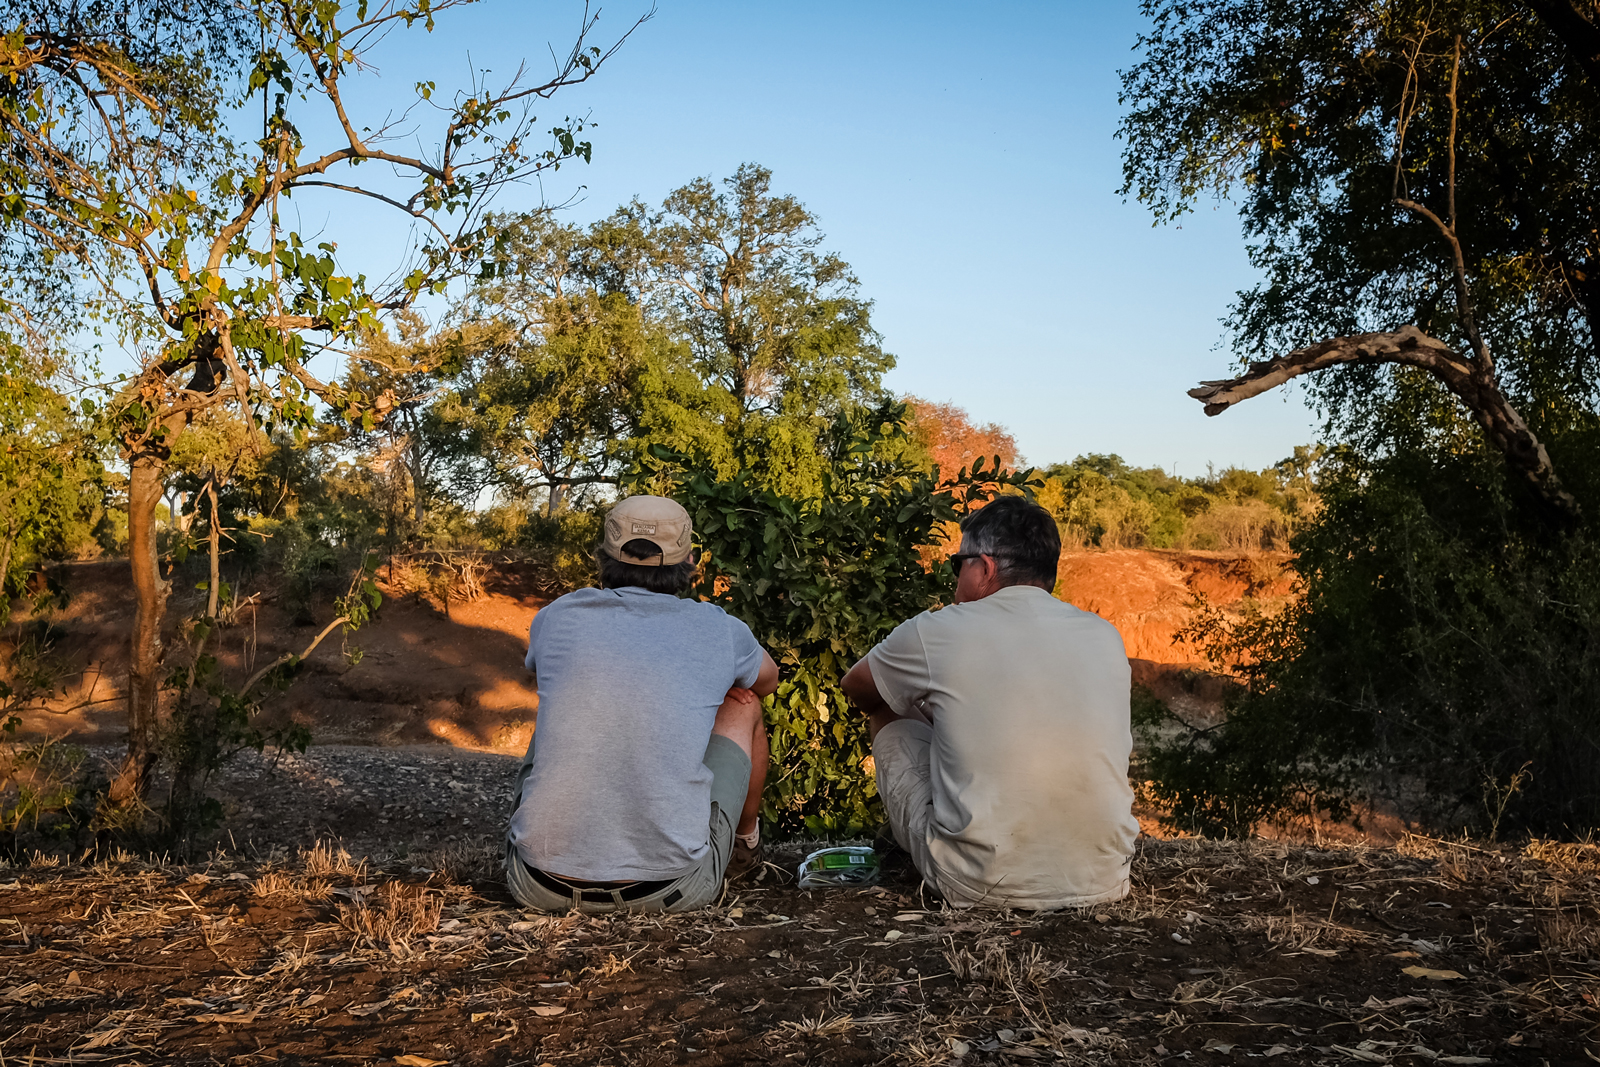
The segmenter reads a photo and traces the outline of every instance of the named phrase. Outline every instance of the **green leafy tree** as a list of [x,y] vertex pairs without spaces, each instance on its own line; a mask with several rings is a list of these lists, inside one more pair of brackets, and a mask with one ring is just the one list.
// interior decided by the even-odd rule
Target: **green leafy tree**
[[41,558],[60,555],[74,548],[73,541],[86,540],[102,501],[97,490],[107,481],[101,460],[104,443],[83,411],[51,384],[51,367],[0,338],[0,624],[9,618],[13,596],[21,592],[24,577]]
[[1177,219],[1205,193],[1239,194],[1251,259],[1265,280],[1242,294],[1227,323],[1241,352],[1256,358],[1240,376],[1191,389],[1210,415],[1295,377],[1321,371],[1308,388],[1338,424],[1371,451],[1428,441],[1442,448],[1488,447],[1559,516],[1574,516],[1592,480],[1573,458],[1557,476],[1562,436],[1594,431],[1600,285],[1594,225],[1599,96],[1589,74],[1596,32],[1592,5],[1473,0],[1308,4],[1279,0],[1145,0],[1153,28],[1140,38],[1141,58],[1123,77],[1126,190],[1150,204],[1160,220]]
[[813,445],[839,413],[854,405],[878,402],[882,375],[895,365],[870,324],[871,303],[860,296],[858,279],[841,257],[823,251],[816,218],[794,197],[772,193],[770,170],[747,162],[717,188],[709,178],[698,179],[668,195],[661,212],[644,219],[652,291],[667,303],[674,331],[687,339],[701,379],[731,400],[730,442],[739,468],[752,470],[760,483],[785,494],[818,492],[827,460]]
[[441,418],[465,433],[464,446],[479,457],[480,481],[521,500],[543,495],[547,517],[555,515],[574,493],[615,481],[648,442],[720,457],[719,470],[732,471],[712,399],[695,375],[685,345],[648,314],[629,278],[642,251],[639,231],[625,232],[610,219],[586,229],[556,223],[546,212],[498,219],[496,245],[461,312],[464,330],[476,331],[471,355],[438,411]]
[[818,493],[829,459],[818,443],[839,414],[882,401],[881,377],[894,363],[882,350],[856,277],[838,256],[823,252],[815,217],[794,197],[772,193],[770,170],[748,163],[719,186],[701,178],[669,194],[659,210],[635,201],[586,229],[561,225],[541,213],[500,220],[497,241],[464,313],[467,321],[504,325],[504,342],[486,346],[457,392],[456,417],[473,434],[495,482],[523,493],[542,492],[551,512],[570,489],[613,481],[648,447],[660,445],[695,457],[724,478],[748,469],[759,484],[785,495]]
[[[117,389],[108,408],[129,465],[129,542],[135,601],[128,688],[129,755],[118,783],[118,796],[143,793],[159,747],[158,691],[163,677],[161,629],[169,589],[158,568],[154,517],[171,449],[199,411],[231,403],[250,419],[303,428],[315,421],[318,400],[347,420],[375,425],[384,416],[375,399],[312,375],[307,361],[328,345],[377,328],[378,315],[438,289],[482,252],[486,204],[504,186],[590,153],[581,122],[563,121],[541,137],[531,105],[592,75],[609,53],[587,44],[592,18],[548,79],[435,99],[435,83],[418,83],[412,108],[364,124],[344,92],[346,80],[374,60],[373,51],[390,33],[429,28],[454,2],[340,4],[329,0],[258,0],[237,6],[128,3],[72,6],[53,24],[44,5],[14,7],[0,73],[12,86],[0,99],[6,239],[17,257],[41,263],[37,286],[16,288],[6,313],[17,323],[39,323],[36,307],[59,312],[62,274],[83,273],[93,282],[89,324],[110,330],[143,353],[140,368]],[[313,246],[283,221],[283,201],[312,192],[363,197],[392,206],[422,234],[394,277],[376,284],[341,271],[331,242]],[[235,143],[226,131],[248,127],[260,113],[259,137]],[[417,126],[416,114],[438,116],[431,134]],[[301,131],[331,130],[315,145]]]
[[1241,294],[1227,322],[1243,355],[1258,357],[1239,377],[1191,391],[1212,413],[1304,373],[1334,437],[1345,441],[1327,457],[1302,456],[1280,467],[1284,486],[1302,485],[1314,467],[1324,507],[1293,538],[1304,596],[1281,616],[1210,627],[1217,659],[1248,683],[1225,723],[1157,735],[1149,766],[1174,815],[1200,829],[1242,832],[1266,817],[1348,811],[1355,800],[1382,800],[1409,817],[1497,830],[1502,819],[1538,833],[1582,834],[1600,823],[1593,511],[1600,502],[1596,234],[1598,12],[1589,2],[1495,2],[1299,4],[1270,0],[1146,4],[1154,25],[1124,83],[1127,188],[1171,219],[1208,191],[1239,194],[1261,284]]
[[949,477],[885,455],[905,454],[910,437],[906,406],[891,401],[873,410],[840,414],[818,444],[826,463],[818,494],[786,496],[762,486],[755,471],[745,470],[728,480],[658,446],[651,452],[637,484],[670,492],[690,510],[703,561],[700,594],[746,622],[779,664],[783,675],[777,692],[765,701],[772,763],[762,813],[769,826],[782,833],[835,838],[861,835],[883,822],[873,777],[864,764],[870,751],[864,718],[850,710],[838,683],[850,666],[906,619],[951,600],[955,579],[948,561],[927,550],[942,547],[953,521],[997,490],[1028,490],[1032,472],[985,470],[981,460]]
[[460,480],[453,475],[465,452],[457,428],[441,416],[440,399],[448,393],[450,377],[459,373],[471,350],[482,345],[486,330],[476,325],[430,331],[421,316],[410,310],[395,315],[395,331],[383,329],[363,337],[350,354],[350,369],[343,384],[353,392],[374,398],[374,405],[384,416],[371,427],[358,422],[341,426],[344,442],[364,453],[368,466],[396,489],[386,494],[386,527],[392,541],[406,519],[398,505],[408,499],[412,532],[422,530],[431,504],[448,496],[450,488]]

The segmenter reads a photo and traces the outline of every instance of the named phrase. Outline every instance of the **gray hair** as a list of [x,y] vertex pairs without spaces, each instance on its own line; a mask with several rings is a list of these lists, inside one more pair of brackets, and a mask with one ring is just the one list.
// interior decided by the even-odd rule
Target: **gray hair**
[[965,552],[992,556],[996,560],[998,577],[1007,585],[1030,584],[1054,586],[1061,547],[1059,531],[1053,517],[1041,506],[1020,496],[1000,496],[966,517],[961,523]]

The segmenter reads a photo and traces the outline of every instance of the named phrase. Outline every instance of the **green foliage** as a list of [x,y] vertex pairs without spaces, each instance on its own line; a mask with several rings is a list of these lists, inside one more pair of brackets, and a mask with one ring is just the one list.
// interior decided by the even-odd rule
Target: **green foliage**
[[638,257],[639,247],[616,248],[617,237],[604,221],[586,231],[557,224],[543,213],[500,220],[496,250],[468,301],[461,333],[472,340],[461,373],[434,409],[445,426],[456,431],[473,460],[462,464],[468,486],[494,486],[505,498],[522,501],[543,497],[547,517],[556,515],[566,502],[580,503],[599,484],[615,481],[645,440],[693,451],[715,435],[701,384],[689,369],[686,349],[630,293],[613,290],[612,256]]
[[92,529],[103,512],[95,490],[107,481],[101,461],[102,443],[97,439],[91,416],[50,385],[52,367],[40,360],[30,358],[0,335],[0,624],[9,618],[12,597],[20,593],[24,576],[42,560],[72,555],[92,539]]
[[1226,550],[1240,552],[1286,548],[1292,531],[1318,508],[1314,474],[1323,449],[1300,446],[1290,458],[1260,473],[1233,468],[1198,478],[1177,478],[1157,468],[1131,469],[1119,456],[1093,454],[1047,468],[1036,499],[1056,517],[1065,546],[1116,548],[1142,547]]
[[230,679],[221,670],[217,658],[206,649],[224,623],[220,618],[189,619],[186,636],[187,663],[170,672],[166,685],[175,695],[175,707],[166,724],[161,750],[172,771],[171,789],[163,815],[167,830],[180,845],[194,833],[221,820],[221,805],[204,791],[211,776],[245,748],[261,751],[270,745],[280,750],[304,751],[311,741],[309,730],[296,722],[277,729],[264,729],[257,723],[262,701],[255,688],[258,683],[280,692],[288,688],[309,654],[327,633],[336,627],[347,633],[360,629],[384,600],[374,580],[380,559],[374,554],[363,552],[345,591],[333,604],[335,618],[302,654],[287,654],[246,680]]
[[636,201],[585,229],[555,223],[546,212],[496,219],[496,244],[461,314],[482,338],[453,391],[439,405],[441,416],[460,427],[479,458],[483,481],[521,499],[541,492],[552,516],[568,496],[614,480],[652,446],[671,448],[725,478],[749,469],[760,485],[791,497],[816,494],[829,459],[818,443],[840,411],[881,399],[881,377],[894,363],[882,350],[856,277],[838,256],[823,252],[815,218],[794,197],[772,193],[770,171],[747,163],[721,186],[701,178],[669,194],[659,211]]
[[531,576],[539,594],[550,597],[560,596],[575,589],[595,585],[598,578],[594,552],[603,532],[601,517],[595,510],[563,510],[552,516],[511,507],[499,507],[480,516],[479,529],[493,531],[491,543],[509,554],[515,562],[507,563]]
[[[1207,194],[1239,196],[1251,261],[1265,280],[1241,294],[1226,325],[1239,354],[1253,358],[1280,354],[1324,338],[1409,324],[1461,348],[1465,338],[1456,299],[1451,248],[1432,221],[1396,202],[1405,198],[1457,219],[1471,303],[1507,394],[1541,439],[1594,422],[1593,392],[1600,363],[1593,318],[1600,294],[1593,223],[1600,158],[1600,97],[1575,58],[1585,50],[1562,40],[1530,5],[1501,0],[1410,0],[1381,4],[1311,4],[1287,0],[1145,0],[1152,28],[1140,38],[1141,57],[1123,76],[1125,187],[1166,220],[1179,217]],[[1365,449],[1446,447],[1476,435],[1459,403],[1426,374],[1367,363],[1317,374],[1306,387],[1339,427]],[[1447,101],[1453,78],[1458,82],[1458,110]]]
[[1499,830],[1501,824],[1540,834],[1580,835],[1600,826],[1600,583],[1600,549],[1587,529],[1551,534],[1508,493],[1492,457],[1406,453],[1369,461],[1349,449],[1339,451],[1323,477],[1325,510],[1294,538],[1305,597],[1279,617],[1248,619],[1235,630],[1203,619],[1197,637],[1210,636],[1212,657],[1246,679],[1246,690],[1223,725],[1152,737],[1146,761],[1159,798],[1174,806],[1173,821],[1192,829],[1241,833],[1260,820],[1323,811],[1341,815],[1356,800],[1380,801],[1407,817],[1440,825]]
[[[1590,519],[1556,522],[1485,448],[1484,435],[1459,399],[1419,369],[1358,363],[1317,375],[1308,388],[1343,447],[1320,481],[1325,507],[1293,537],[1306,597],[1283,616],[1216,632],[1218,655],[1245,675],[1248,689],[1224,726],[1160,738],[1150,760],[1164,797],[1197,826],[1238,831],[1263,818],[1375,798],[1412,817],[1498,829],[1501,822],[1544,833],[1585,833],[1600,823],[1595,641],[1600,602],[1593,516],[1600,504],[1597,328],[1600,286],[1593,218],[1600,131],[1591,49],[1569,35],[1589,22],[1545,17],[1572,5],[1480,0],[1325,6],[1281,0],[1149,0],[1140,60],[1124,75],[1125,188],[1171,220],[1208,192],[1239,196],[1252,259],[1264,281],[1240,295],[1226,324],[1242,356],[1276,355],[1327,337],[1412,324],[1464,351],[1473,338],[1463,310],[1470,307],[1495,363],[1474,352],[1479,377],[1499,382]],[[1460,235],[1460,293],[1448,234]]]
[[655,450],[638,482],[668,490],[690,510],[703,555],[700,595],[745,621],[781,666],[779,690],[764,703],[771,740],[772,767],[761,813],[777,833],[832,838],[859,836],[883,821],[873,778],[861,768],[869,749],[865,720],[849,709],[838,683],[850,666],[904,620],[949,601],[955,584],[950,566],[931,552],[945,543],[949,525],[971,506],[1003,488],[1014,491],[1031,487],[1031,471],[1003,475],[978,463],[941,487],[938,475],[882,455],[907,438],[905,406],[891,402],[873,410],[841,414],[820,444],[829,461],[816,496],[786,496],[762,487],[755,471],[723,479],[664,449]]
[[0,853],[16,850],[18,836],[27,831],[63,837],[84,828],[92,817],[97,790],[86,769],[89,755],[82,749],[50,738],[26,744],[15,738],[22,721],[16,712],[38,698],[51,696],[67,669],[53,654],[46,626],[30,625],[18,634],[6,654],[0,690]]

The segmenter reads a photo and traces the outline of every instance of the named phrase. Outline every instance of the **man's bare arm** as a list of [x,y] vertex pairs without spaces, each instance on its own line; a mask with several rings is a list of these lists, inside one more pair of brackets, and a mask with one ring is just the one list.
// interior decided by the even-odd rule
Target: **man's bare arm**
[[769,654],[763,649],[762,662],[758,677],[751,689],[759,697],[765,697],[775,692],[779,681],[779,669]]
[[890,715],[894,714],[880,693],[872,674],[868,660],[864,657],[849,670],[841,681],[841,686],[850,703],[864,714],[871,716],[878,713]]

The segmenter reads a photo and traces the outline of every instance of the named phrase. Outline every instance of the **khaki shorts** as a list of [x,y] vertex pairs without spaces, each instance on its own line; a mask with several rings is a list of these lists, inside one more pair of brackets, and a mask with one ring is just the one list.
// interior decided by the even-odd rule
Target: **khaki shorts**
[[[713,774],[707,852],[696,866],[665,883],[609,887],[570,886],[548,873],[536,871],[524,862],[507,835],[505,864],[507,885],[514,898],[526,908],[559,913],[574,909],[590,915],[618,911],[685,911],[707,906],[718,898],[731,854],[737,822],[750,786],[751,758],[732,740],[716,733],[710,737],[703,763]],[[534,748],[531,742],[514,790],[513,813],[520,802],[523,782],[531,769]]]
[[908,853],[925,881],[944,892],[929,846],[933,807],[930,778],[933,729],[929,723],[903,717],[885,725],[871,743],[878,792],[884,803],[895,839]]

